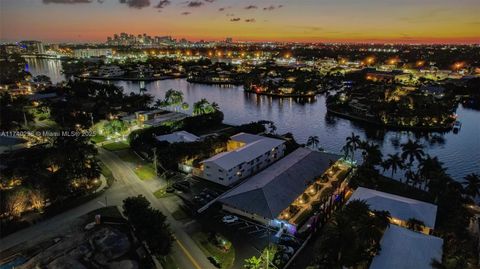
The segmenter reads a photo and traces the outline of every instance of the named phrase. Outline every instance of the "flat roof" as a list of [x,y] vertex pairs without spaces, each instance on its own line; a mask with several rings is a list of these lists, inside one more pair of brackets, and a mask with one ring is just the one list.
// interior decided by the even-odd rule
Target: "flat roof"
[[379,254],[374,257],[369,268],[372,269],[409,269],[413,268],[418,269],[432,269],[431,263],[433,259],[440,261],[442,260],[442,253],[443,239],[436,237],[412,231],[408,229],[394,225],[390,225],[385,232],[380,242],[381,250]]
[[179,131],[169,134],[157,136],[156,135],[156,140],[161,141],[166,141],[170,143],[187,142],[194,142],[200,139],[199,137],[195,135],[185,131]]
[[284,140],[271,138],[262,136],[243,133],[241,133],[231,137],[232,140],[238,141],[246,143],[246,145],[235,150],[218,154],[201,162],[204,163],[212,162],[224,169],[228,170],[242,163],[250,161],[258,157],[264,153],[269,151],[281,145],[286,142]]
[[243,183],[222,195],[218,200],[222,203],[244,211],[262,216],[269,219],[274,219],[298,197],[310,185],[327,170],[331,163],[336,161],[342,157],[339,155],[314,151],[304,148],[299,148],[281,159],[264,170],[248,179]]
[[359,187],[350,198],[349,201],[356,200],[365,200],[372,210],[382,210],[389,211],[392,217],[406,221],[411,218],[414,218],[423,222],[428,227],[434,228],[435,224],[437,209],[436,205],[400,196],[363,187]]

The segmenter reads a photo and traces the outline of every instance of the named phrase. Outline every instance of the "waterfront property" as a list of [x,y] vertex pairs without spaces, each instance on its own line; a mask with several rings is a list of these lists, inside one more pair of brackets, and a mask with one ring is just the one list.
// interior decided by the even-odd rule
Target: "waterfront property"
[[393,269],[408,269],[412,268],[421,269],[430,269],[432,268],[431,264],[434,259],[438,261],[442,261],[442,253],[443,239],[436,237],[423,234],[401,227],[394,225],[387,228],[380,242],[381,251],[378,255],[374,257],[369,268],[372,269],[382,269],[386,268]]
[[201,178],[226,186],[230,186],[247,177],[254,174],[268,166],[284,156],[286,146],[284,140],[271,138],[262,136],[245,133],[240,133],[230,137],[227,146],[227,151],[223,152],[201,162],[200,168],[194,169],[193,174]]
[[174,112],[165,110],[157,109],[159,110],[142,111],[138,111],[133,114],[125,116],[120,119],[125,122],[131,126],[138,125],[138,127],[155,127],[163,124],[169,121],[177,121],[186,118],[188,114],[178,112]]
[[400,196],[362,187],[359,187],[352,195],[348,201],[359,200],[365,200],[372,210],[385,211],[389,211],[391,215],[390,223],[405,227],[406,227],[409,219],[415,219],[423,222],[422,233],[429,234],[433,229],[435,225],[437,209],[436,205]]
[[286,228],[287,232],[294,234],[301,221],[300,215],[310,214],[313,204],[320,200],[324,191],[331,188],[333,182],[337,182],[351,169],[349,165],[340,160],[339,155],[315,151],[304,148],[299,148],[274,164],[221,196],[218,200],[222,205],[223,210],[245,217],[269,226],[280,228]]
[[195,142],[201,139],[197,136],[188,132],[184,131],[178,131],[170,134],[156,136],[156,140],[161,141],[165,141],[169,143],[191,142]]

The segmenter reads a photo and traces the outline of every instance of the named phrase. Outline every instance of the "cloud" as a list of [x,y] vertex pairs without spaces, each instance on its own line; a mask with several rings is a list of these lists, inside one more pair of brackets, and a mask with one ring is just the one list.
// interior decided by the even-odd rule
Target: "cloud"
[[217,10],[221,12],[231,8],[232,7],[228,6],[226,7],[222,7]]
[[241,20],[241,18],[237,18],[239,17],[235,18],[231,18],[230,21],[233,22],[237,22]]
[[186,16],[191,14],[191,12],[183,12],[180,14]]
[[164,8],[172,3],[171,2],[170,0],[161,0],[155,7],[160,9]]
[[91,0],[43,0],[43,3],[46,4],[54,3],[55,4],[69,4],[86,3],[90,3],[93,1]]
[[189,2],[188,2],[187,6],[190,7],[199,7],[205,4],[203,3],[205,2],[195,1],[191,1]]
[[245,19],[245,22],[249,23],[253,23],[257,21],[253,18],[248,18],[250,19]]
[[262,9],[265,11],[272,11],[276,9],[282,8],[284,6],[282,5],[275,5],[277,6],[273,5],[269,5],[271,6],[265,7]]
[[146,7],[150,5],[150,0],[120,0],[120,3],[125,4],[127,4],[129,7],[141,9],[141,8]]
[[226,16],[229,17],[233,17],[236,15],[232,13],[227,13]]
[[217,0],[204,0],[205,2],[212,3],[216,1]]
[[246,6],[245,9],[249,10],[254,9],[258,9],[258,7],[254,5],[248,5],[250,6]]

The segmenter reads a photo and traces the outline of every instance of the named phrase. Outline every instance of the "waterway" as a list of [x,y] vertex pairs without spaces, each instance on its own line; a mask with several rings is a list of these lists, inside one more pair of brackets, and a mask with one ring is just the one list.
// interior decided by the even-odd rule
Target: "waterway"
[[[218,103],[225,116],[225,123],[238,124],[261,120],[270,120],[274,122],[277,128],[277,133],[292,133],[299,143],[305,143],[308,137],[315,135],[319,137],[320,146],[328,151],[339,153],[345,142],[345,138],[353,132],[363,139],[367,139],[380,145],[384,155],[400,151],[400,144],[410,139],[419,139],[425,147],[425,152],[440,159],[454,178],[460,180],[466,175],[473,172],[480,173],[480,111],[465,108],[460,105],[456,112],[462,124],[461,130],[456,134],[451,131],[444,133],[431,133],[427,136],[412,132],[402,131],[389,131],[369,126],[333,116],[327,113],[324,94],[306,101],[301,101],[294,98],[284,99],[257,95],[244,92],[242,86],[223,87],[219,86],[188,83],[184,78],[150,82],[136,82],[120,81],[110,82],[124,88],[125,92],[138,92],[141,87],[147,88],[149,94],[156,98],[163,98],[165,93],[169,89],[176,89],[183,92],[185,101],[191,105],[202,98]],[[34,75],[43,74],[51,77],[54,83],[63,80],[61,73],[61,65],[58,60],[42,59],[28,59],[28,69]]]

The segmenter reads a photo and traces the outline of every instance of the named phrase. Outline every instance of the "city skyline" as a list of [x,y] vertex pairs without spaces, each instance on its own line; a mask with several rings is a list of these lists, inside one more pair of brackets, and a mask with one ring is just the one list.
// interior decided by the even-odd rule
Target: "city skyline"
[[305,0],[295,1],[244,1],[240,3],[228,0],[175,1],[163,0],[53,0],[25,1],[2,1],[0,5],[1,42],[9,42],[27,39],[35,39],[47,42],[105,42],[107,37],[120,32],[155,35],[170,35],[176,38],[185,38],[189,40],[222,40],[229,36],[238,41],[344,42],[349,43],[460,43],[474,44],[480,42],[480,34],[477,29],[480,23],[476,15],[480,12],[480,2],[471,0],[461,0],[454,3],[444,0],[437,1],[431,0],[415,1],[411,0],[389,1],[370,0],[360,1],[349,0],[338,3],[332,0],[312,1]]

